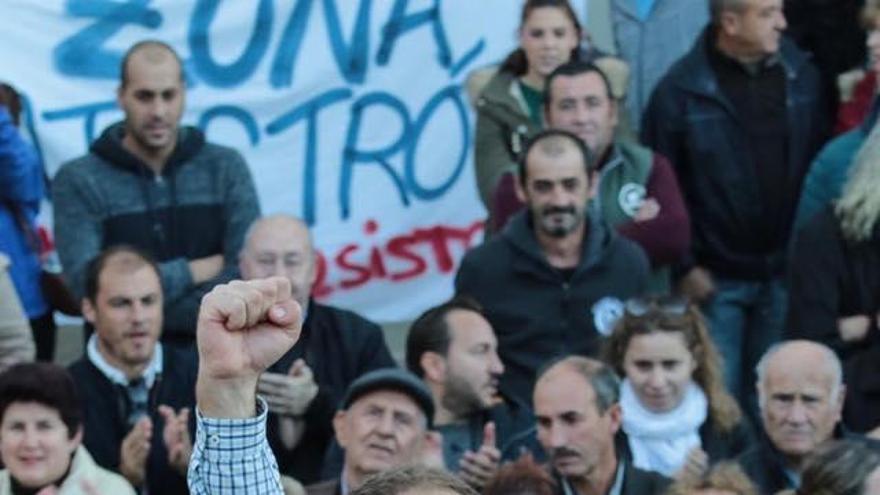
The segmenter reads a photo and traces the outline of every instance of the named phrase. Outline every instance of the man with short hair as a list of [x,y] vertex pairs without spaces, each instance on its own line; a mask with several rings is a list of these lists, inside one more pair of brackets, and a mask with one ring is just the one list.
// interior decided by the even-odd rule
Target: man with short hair
[[[590,63],[574,61],[560,66],[547,77],[544,105],[545,120],[549,127],[568,131],[580,137],[595,158],[599,177],[595,206],[601,219],[623,236],[635,242],[645,251],[653,267],[649,288],[652,293],[667,294],[671,287],[671,264],[681,259],[689,249],[690,230],[689,219],[674,172],[666,159],[618,133],[619,109],[608,79],[599,67]],[[513,199],[515,178],[509,174],[500,179],[496,192],[497,206],[519,209],[523,204]],[[506,220],[512,211],[493,211],[493,217],[500,222]]]
[[595,193],[597,179],[591,175],[590,153],[579,137],[563,130],[547,130],[538,134],[526,147],[520,166],[517,194],[528,208],[515,214],[502,233],[465,255],[455,281],[456,293],[474,298],[480,303],[498,338],[500,355],[507,368],[499,386],[504,393],[525,402],[529,400],[536,371],[547,360],[562,353],[597,354],[601,336],[608,334],[622,311],[622,300],[641,294],[646,287],[649,267],[645,255],[637,245],[615,234],[593,215],[588,205]]
[[374,369],[397,366],[387,347],[380,327],[353,312],[317,303],[311,299],[312,287],[316,279],[316,255],[308,227],[299,219],[285,215],[274,215],[257,220],[249,229],[238,261],[241,273],[246,281],[279,275],[289,280],[294,298],[300,305],[305,316],[299,341],[260,377],[258,392],[267,400],[269,408],[268,435],[282,472],[306,484],[319,481],[325,452],[332,441],[332,421],[338,405],[350,383],[359,376]]
[[192,344],[200,298],[218,282],[231,278],[246,228],[259,214],[259,206],[249,170],[241,155],[233,149],[206,142],[203,133],[194,127],[180,125],[185,99],[184,75],[178,55],[165,43],[148,39],[132,46],[123,58],[117,102],[126,115],[124,121],[110,126],[92,145],[88,154],[63,165],[53,179],[54,226],[58,250],[68,284],[78,296],[83,295],[86,263],[102,250],[117,244],[133,245],[149,253],[158,261],[164,294],[164,322],[163,341],[184,345]]
[[570,356],[550,363],[539,375],[534,392],[534,405],[538,438],[549,459],[549,467],[559,484],[558,495],[648,495],[664,493],[669,481],[658,473],[643,471],[633,466],[622,453],[625,443],[615,441],[623,420],[619,400],[620,380],[608,366],[596,360],[579,356]]
[[740,456],[739,461],[744,470],[759,487],[761,493],[775,493],[781,490],[799,488],[800,476],[807,458],[829,439],[840,438],[861,439],[880,452],[880,445],[859,436],[844,433],[840,423],[846,388],[844,384],[841,365],[833,350],[822,344],[804,340],[793,340],[771,347],[760,360],[756,370],[757,380],[756,385],[765,437],[760,444]]
[[821,99],[818,74],[807,56],[782,35],[786,24],[781,0],[710,0],[711,22],[689,53],[676,63],[656,88],[644,116],[641,141],[670,160],[676,170],[692,220],[692,253],[682,264],[682,289],[695,300],[704,304],[712,336],[725,358],[725,382],[751,415],[757,410],[752,389],[754,365],[766,349],[781,338],[786,299],[783,281],[786,253],[802,182],[811,160],[825,138],[828,124]]
[[477,303],[467,298],[458,297],[424,312],[412,325],[406,341],[406,361],[408,369],[422,379],[431,391],[436,408],[433,425],[442,434],[444,464],[448,470],[455,472],[468,483],[480,489],[494,476],[500,461],[507,457],[518,458],[519,452],[507,452],[506,445],[532,427],[533,419],[527,407],[513,399],[499,394],[498,383],[505,369],[497,353],[497,338]]
[[434,445],[437,440],[431,436],[429,430],[434,413],[434,406],[430,392],[418,378],[407,371],[396,368],[387,368],[369,372],[353,382],[346,393],[333,420],[333,424],[337,441],[344,451],[344,468],[339,478],[307,487],[308,495],[346,495],[359,488],[369,476],[411,463],[419,463]]
[[90,263],[86,270],[85,289],[86,295],[82,302],[82,315],[94,328],[84,356],[69,368],[78,386],[83,408],[83,444],[102,467],[119,472],[135,487],[151,493],[187,494],[186,474],[192,449],[190,411],[194,408],[197,359],[193,350],[164,346],[158,342],[161,333],[163,295],[158,268],[148,256],[135,248],[120,245],[106,250]]
[[678,261],[689,250],[690,230],[689,219],[674,171],[666,158],[631,140],[618,137],[619,109],[606,76],[594,65],[578,62],[570,62],[559,67],[548,77],[545,104],[546,121],[550,127],[570,131],[581,138],[597,159],[596,167],[600,175],[596,203],[601,218],[612,226],[623,236],[639,244],[648,256],[653,268],[650,290],[657,293],[668,293],[671,287],[671,264]]

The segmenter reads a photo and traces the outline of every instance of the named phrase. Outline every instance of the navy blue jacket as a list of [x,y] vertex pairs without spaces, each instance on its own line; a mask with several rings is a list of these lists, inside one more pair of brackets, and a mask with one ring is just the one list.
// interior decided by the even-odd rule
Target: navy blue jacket
[[[723,93],[709,60],[710,43],[714,43],[714,32],[711,24],[688,53],[674,65],[656,88],[643,118],[642,139],[645,145],[668,158],[676,170],[692,220],[692,261],[720,275],[743,280],[765,280],[780,275],[785,269],[784,252],[791,227],[789,220],[786,232],[781,232],[778,253],[755,253],[741,246],[754,236],[754,228],[766,213],[762,207],[758,180],[749,151],[747,130],[729,100]],[[823,143],[829,124],[822,101],[818,73],[805,54],[784,37],[778,54],[786,76],[788,156],[788,177],[786,185],[793,199],[784,214],[793,219],[802,182],[813,157]]]
[[581,260],[569,279],[549,264],[535,237],[528,211],[521,211],[511,218],[503,232],[467,253],[461,263],[455,282],[456,292],[476,299],[482,305],[499,341],[498,352],[506,369],[499,386],[503,393],[530,405],[536,372],[550,359],[567,354],[597,355],[603,335],[607,335],[625,300],[642,294],[647,286],[649,264],[646,255],[638,245],[619,235],[597,219],[593,209],[583,243]]
[[[190,438],[195,441],[195,387],[198,363],[196,352],[192,347],[176,347],[165,345],[163,349],[163,371],[150,391],[149,414],[153,425],[150,452],[147,460],[146,487],[149,493],[188,495],[186,478],[171,468],[167,461],[168,456],[162,436],[164,421],[158,411],[158,405],[169,405],[176,411],[185,407],[190,409]],[[83,444],[92,456],[97,464],[106,469],[119,473],[120,449],[123,440],[129,432],[125,408],[126,399],[124,390],[110,380],[85,356],[68,368],[74,378],[83,410]]]

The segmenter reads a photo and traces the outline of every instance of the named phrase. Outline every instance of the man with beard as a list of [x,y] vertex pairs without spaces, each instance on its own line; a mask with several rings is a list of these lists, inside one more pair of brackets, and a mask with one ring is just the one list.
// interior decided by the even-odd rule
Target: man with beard
[[525,402],[529,401],[537,369],[554,356],[571,353],[597,355],[601,336],[609,334],[623,307],[622,300],[642,293],[646,287],[649,269],[647,258],[641,248],[616,234],[595,217],[588,203],[595,194],[596,179],[591,172],[590,154],[580,137],[562,130],[547,130],[537,135],[527,146],[519,165],[517,194],[528,207],[512,217],[503,232],[465,255],[455,281],[456,293],[473,297],[482,305],[499,341],[499,354],[507,370],[499,383],[502,392]]
[[531,428],[533,421],[528,409],[516,400],[498,394],[498,382],[505,369],[497,353],[497,340],[479,305],[468,298],[459,297],[424,312],[411,326],[406,343],[406,363],[409,370],[423,379],[431,391],[436,407],[434,419],[435,429],[442,433],[444,463],[447,469],[456,473],[475,488],[482,489],[495,473],[506,453],[515,458],[520,452],[509,452],[503,447]]
[[84,293],[86,263],[103,249],[120,244],[132,245],[147,252],[157,261],[164,295],[163,343],[183,346],[192,345],[200,300],[214,285],[230,280],[235,273],[235,263],[246,229],[259,214],[259,205],[249,169],[241,155],[233,149],[208,142],[200,129],[180,124],[185,105],[185,78],[179,57],[169,45],[155,40],[146,40],[133,45],[123,58],[117,102],[125,115],[124,121],[109,126],[91,146],[88,154],[62,165],[52,182],[54,225],[58,251],[68,285],[78,297]]
[[551,363],[540,374],[534,389],[534,408],[537,421],[537,436],[549,459],[549,468],[559,483],[558,495],[648,495],[664,493],[669,481],[657,473],[641,470],[633,466],[622,453],[622,443],[616,439],[622,423],[622,412],[619,402],[620,380],[608,366],[598,361],[578,356],[570,356]]
[[245,239],[245,246],[239,257],[239,267],[245,281],[279,275],[289,280],[294,298],[302,308],[304,320],[299,341],[265,372],[260,375],[258,391],[268,404],[269,410],[267,429],[270,442],[278,461],[281,472],[307,484],[319,481],[324,455],[333,438],[332,421],[337,407],[350,383],[365,372],[396,365],[387,347],[380,327],[353,312],[317,303],[311,299],[311,291],[316,279],[316,255],[308,227],[298,218],[278,214],[257,220],[249,229]]
[[195,388],[198,364],[194,350],[165,346],[158,342],[161,333],[163,292],[160,283],[159,269],[147,255],[132,247],[118,246],[104,251],[88,265],[86,272],[86,295],[82,302],[82,313],[95,330],[88,342],[85,355],[69,368],[76,382],[83,409],[83,444],[99,466],[121,473],[141,493],[187,494],[186,475],[192,449],[191,434],[194,428],[191,411],[195,404]]

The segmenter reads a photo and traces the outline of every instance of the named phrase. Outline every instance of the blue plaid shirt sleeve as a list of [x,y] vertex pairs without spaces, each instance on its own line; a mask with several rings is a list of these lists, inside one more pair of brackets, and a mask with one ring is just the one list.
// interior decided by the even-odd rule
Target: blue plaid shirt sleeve
[[196,410],[197,424],[196,440],[188,471],[188,483],[191,495],[246,495],[283,494],[278,467],[266,436],[267,406],[264,399],[257,397],[257,417],[242,419],[220,419],[203,417],[200,411]]

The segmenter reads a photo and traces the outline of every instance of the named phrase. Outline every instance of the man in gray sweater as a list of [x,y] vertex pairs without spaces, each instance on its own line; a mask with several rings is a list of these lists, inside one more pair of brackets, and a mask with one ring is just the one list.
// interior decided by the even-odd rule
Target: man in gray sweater
[[247,165],[238,151],[206,142],[200,129],[179,125],[185,101],[184,77],[179,57],[169,45],[156,41],[143,41],[132,46],[123,59],[117,98],[126,120],[108,127],[92,145],[88,154],[63,165],[53,180],[54,222],[57,246],[68,284],[78,297],[84,293],[84,271],[87,263],[102,250],[113,245],[128,244],[147,251],[159,262],[161,281],[165,295],[163,341],[185,344],[192,343],[200,298],[218,283],[231,279],[246,229],[259,214],[259,204]]

